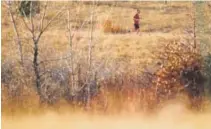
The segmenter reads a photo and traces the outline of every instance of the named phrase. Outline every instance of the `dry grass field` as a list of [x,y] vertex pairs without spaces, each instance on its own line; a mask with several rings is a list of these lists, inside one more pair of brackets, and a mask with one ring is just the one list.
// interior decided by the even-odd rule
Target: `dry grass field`
[[[166,4],[162,2],[140,2],[117,3],[117,5],[104,5],[103,1],[95,10],[96,17],[94,17],[95,25],[94,23],[95,28],[93,33],[94,45],[94,57],[96,61],[107,60],[108,65],[113,62],[126,61],[125,65],[134,66],[132,65],[139,66],[143,64],[152,62],[151,58],[150,58],[154,50],[161,42],[165,41],[169,42],[187,37],[187,36],[183,31],[191,25],[191,20],[188,16],[192,10],[192,2],[170,2]],[[68,39],[66,30],[67,26],[65,21],[67,17],[65,13],[57,20],[55,22],[43,36],[40,42],[40,58],[55,58],[67,54],[69,49]],[[18,59],[17,45],[12,41],[14,34],[12,24],[8,21],[10,20],[4,6],[2,4],[2,61],[12,58],[11,60]],[[136,12],[135,8],[140,8],[141,12],[141,36],[134,34],[136,33],[118,34],[103,33],[103,23],[106,19],[110,19],[115,24],[125,29],[130,30],[133,28],[133,16]],[[77,31],[73,40],[73,47],[75,47],[75,51],[86,50],[89,39],[88,23],[83,28]],[[88,19],[89,15],[87,14],[89,10],[89,6],[82,3],[82,5],[76,5],[71,8],[71,11],[76,13],[71,13],[72,23],[73,26],[80,26],[81,22]],[[27,56],[30,56],[32,49],[32,44],[30,40],[24,39],[23,45],[24,53],[26,53],[26,58],[31,58]],[[54,14],[57,11],[56,8],[60,8],[68,3],[57,2],[51,4],[49,11],[47,18]],[[20,25],[20,34],[26,37],[27,33],[22,25]],[[124,66],[123,62],[120,66]],[[17,21],[21,23],[21,21]]]
[[[210,108],[202,113],[194,113],[185,108],[186,106],[172,102],[151,116],[146,115],[141,112],[135,112],[132,107],[138,103],[136,98],[132,100],[126,97],[117,97],[126,94],[130,94],[130,92],[125,93],[124,91],[117,95],[111,94],[117,90],[122,80],[126,82],[122,85],[130,88],[136,87],[136,83],[133,83],[134,78],[139,77],[144,70],[148,69],[154,72],[157,67],[158,60],[155,55],[158,52],[167,44],[177,42],[189,42],[193,44],[192,34],[185,33],[193,28],[193,21],[190,16],[194,11],[194,6],[192,2],[128,2],[99,2],[94,5],[92,25],[90,19],[92,8],[92,2],[48,2],[44,24],[54,17],[57,12],[63,8],[61,15],[55,19],[39,40],[39,70],[44,73],[51,73],[43,76],[42,91],[52,101],[57,101],[53,106],[40,105],[39,98],[34,81],[33,56],[34,48],[30,33],[25,26],[23,20],[20,15],[16,12],[14,16],[22,45],[24,64],[24,69],[20,64],[20,56],[15,33],[5,1],[1,4],[2,9],[1,32],[1,55],[2,83],[1,87],[2,97],[2,129],[12,129],[39,128],[44,129],[69,128],[82,129],[109,128],[113,129],[120,128],[127,129],[131,128],[156,129],[209,129],[210,112]],[[75,85],[78,85],[79,75],[79,69],[82,74],[82,79],[86,80],[89,75],[87,74],[90,46],[91,25],[93,26],[92,37],[91,41],[92,49],[91,53],[92,57],[91,67],[93,72],[97,73],[99,84],[108,86],[113,92],[110,94],[104,91],[102,96],[109,94],[107,98],[108,105],[108,109],[112,109],[110,114],[102,115],[101,114],[93,115],[82,113],[81,108],[77,109],[73,107],[65,101],[63,96],[66,92],[66,87],[74,85],[70,80],[71,76],[76,80]],[[211,9],[210,2],[207,2],[203,13],[206,18],[206,27],[207,31],[202,34],[205,39],[211,41]],[[136,9],[140,9],[140,14],[141,18],[140,25],[140,35],[130,31],[133,29],[133,17],[136,13]],[[41,13],[34,16],[34,28],[38,32],[43,9]],[[109,30],[106,33],[104,23],[108,20],[112,23],[112,27],[116,29],[115,33]],[[72,40],[72,47],[70,44],[68,34],[68,20],[71,26]],[[210,48],[207,47],[205,51],[211,52],[211,46],[209,41]],[[26,19],[26,23],[30,26],[30,19]],[[98,104],[93,100],[93,105],[97,108]],[[45,2],[41,2],[41,7],[44,7]],[[70,12],[70,18],[68,19],[68,9]],[[72,74],[70,70],[74,70],[76,73]],[[71,60],[69,55],[73,55]],[[116,116],[117,112],[122,112]],[[120,100],[123,104],[119,105]],[[131,115],[130,120],[128,115]],[[71,61],[74,62],[72,66]]]

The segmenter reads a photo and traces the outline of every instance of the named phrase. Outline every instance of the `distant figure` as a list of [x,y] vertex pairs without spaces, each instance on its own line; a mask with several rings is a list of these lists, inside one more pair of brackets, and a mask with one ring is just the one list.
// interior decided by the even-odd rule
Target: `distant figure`
[[140,27],[139,28],[140,19],[140,15],[139,17],[140,11],[141,10],[137,9],[137,12],[133,18],[134,20],[134,26],[135,30],[137,33],[137,35],[140,31],[139,29]]

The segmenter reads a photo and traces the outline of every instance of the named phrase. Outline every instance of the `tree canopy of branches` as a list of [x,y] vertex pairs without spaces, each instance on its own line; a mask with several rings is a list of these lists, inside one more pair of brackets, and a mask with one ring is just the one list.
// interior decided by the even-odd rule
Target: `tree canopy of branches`
[[30,17],[28,16],[32,15],[36,15],[35,14],[40,12],[40,6],[39,1],[21,1],[19,7],[19,11],[22,16]]

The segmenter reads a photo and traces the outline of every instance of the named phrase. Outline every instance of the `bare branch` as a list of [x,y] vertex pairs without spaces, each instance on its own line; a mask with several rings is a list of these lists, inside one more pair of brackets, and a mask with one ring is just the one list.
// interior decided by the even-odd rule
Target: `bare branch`
[[23,17],[22,18],[23,22],[26,28],[31,32],[32,32],[31,28],[30,28]]
[[31,2],[30,7],[30,15],[31,27],[32,32],[34,33],[34,24],[32,16],[32,10],[33,2]]
[[48,23],[41,31],[40,33],[43,33],[51,24],[62,12],[64,10],[64,6],[50,21]]
[[[29,31],[32,32],[32,29],[29,27],[27,23],[28,23],[27,16],[26,16],[25,12],[21,7],[21,10],[24,15],[24,17],[21,17],[22,20],[22,19],[25,26]],[[26,19],[26,20],[25,19]],[[26,22],[27,21],[27,22]]]
[[71,55],[68,56],[59,58],[58,58],[46,60],[41,61],[39,64],[45,63],[48,62],[57,61],[71,58]]
[[[92,4],[93,2],[93,5],[91,5],[91,19],[90,34],[90,40],[88,44],[89,45],[88,58],[88,74],[89,74],[87,79],[85,80],[88,80],[88,84],[89,83],[91,82],[91,78],[89,77],[92,77],[92,72],[91,74],[92,70],[91,72],[92,68],[92,49],[93,35],[93,18],[94,10],[93,12],[94,8],[94,4],[95,4],[93,0]],[[88,85],[87,90],[87,96],[86,109],[89,109],[90,107],[90,96],[91,98],[90,93],[90,85]]]
[[9,3],[7,3],[7,7],[10,15],[11,21],[13,25],[14,31],[16,35],[17,39],[16,38],[17,41],[16,42],[18,43],[20,58],[21,63],[23,66],[23,59],[22,44],[20,38],[19,32],[17,28],[17,26],[14,18],[14,14],[12,12],[11,8],[11,4]]
[[71,74],[72,72],[71,77],[72,89],[74,92],[76,88],[75,85],[74,70],[73,55],[72,40],[73,37],[71,33],[70,17],[70,11],[69,8],[67,14],[68,12],[68,24],[67,28],[68,26],[69,38],[70,51],[71,55],[70,59],[71,67],[71,72],[72,70]]
[[37,40],[34,38],[36,38],[35,35],[34,22],[32,16],[32,8],[33,4],[32,3],[34,2],[31,2],[30,7],[30,16],[31,28],[31,32],[33,41]]
[[[86,23],[90,21],[91,19],[91,15],[96,16],[98,15],[94,15],[96,14],[94,13],[92,14],[91,14],[86,18],[85,19],[79,28],[80,29],[78,29],[72,33],[72,39],[74,37],[75,33],[82,29]],[[77,27],[73,28],[76,29],[76,28]],[[80,7],[79,10],[81,9]],[[94,12],[94,10],[92,11]],[[77,15],[76,14],[76,16],[77,16]]]
[[194,48],[198,47],[197,46],[196,37],[196,18],[195,9],[193,12],[193,18],[194,16],[193,21],[193,27],[194,31],[193,29],[194,38],[193,36],[194,40]]
[[43,28],[43,24],[45,17],[48,3],[48,1],[46,1],[44,8],[44,10],[42,18],[40,24],[40,30],[44,29]]
[[[88,46],[89,44],[89,50],[88,57],[89,71],[91,71],[92,55],[92,47],[93,33],[93,6],[91,9],[91,22],[90,35],[90,40]],[[93,5],[94,7],[94,3],[93,1]]]
[[[49,62],[56,61],[63,60],[71,58],[71,54],[70,56],[60,58],[54,59],[44,60],[39,63],[39,65]],[[49,72],[51,71],[47,71],[42,73],[41,72],[40,77],[44,75]],[[73,71],[72,70],[72,72],[73,72]]]

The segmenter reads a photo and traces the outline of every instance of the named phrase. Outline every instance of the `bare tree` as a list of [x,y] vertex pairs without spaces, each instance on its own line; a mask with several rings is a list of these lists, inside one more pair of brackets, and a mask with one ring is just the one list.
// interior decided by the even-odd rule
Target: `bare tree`
[[68,30],[69,35],[68,33],[69,39],[68,37],[70,48],[70,54],[71,58],[70,56],[71,70],[71,88],[72,86],[71,90],[74,92],[76,88],[75,85],[74,70],[73,55],[73,48],[72,43],[73,45],[73,39],[72,41],[73,37],[71,29],[70,16],[70,10],[69,9],[67,10],[68,16],[68,28],[67,26]]
[[189,30],[190,29],[186,30],[186,33],[189,35],[191,35],[191,39],[193,40],[193,47],[194,49],[197,48],[197,34],[196,30],[197,32],[196,27],[197,29],[196,20],[196,11],[195,2],[192,3],[192,8],[190,13],[189,16],[191,20],[191,24],[190,22],[191,25],[191,29]]
[[20,62],[23,67],[24,63],[23,56],[22,43],[20,37],[19,30],[18,32],[17,24],[14,18],[14,14],[12,10],[11,5],[12,4],[11,1],[10,1],[6,2],[6,4],[8,9],[8,13],[9,11],[11,21],[13,25],[14,32],[16,36],[15,41],[18,45],[18,47],[20,58]]
[[[40,97],[41,102],[42,102],[44,98],[42,94],[41,87],[41,73],[39,64],[40,64],[38,57],[39,57],[39,43],[40,39],[44,32],[46,32],[49,27],[56,18],[61,15],[62,12],[64,8],[62,8],[48,21],[46,25],[44,25],[44,21],[46,16],[46,13],[48,2],[45,3],[42,16],[40,21],[41,22],[37,23],[39,27],[39,30],[36,30],[35,27],[36,24],[34,22],[35,19],[34,18],[32,15],[32,12],[33,2],[31,2],[30,9],[30,14],[29,18],[30,22],[28,24],[28,18],[26,16],[22,17],[22,20],[25,26],[30,33],[32,37],[31,38],[32,41],[34,45],[33,47],[34,51],[33,56],[33,65],[35,77],[36,86],[37,90],[37,92]],[[23,13],[24,15],[24,11],[22,9]]]
[[92,70],[92,55],[93,39],[93,24],[94,10],[94,6],[95,2],[93,0],[91,7],[91,15],[90,30],[90,37],[88,45],[89,46],[88,55],[88,82],[89,84],[87,86],[87,98],[86,109],[89,109],[90,107],[90,103],[91,95],[90,97],[91,82],[93,77]]

